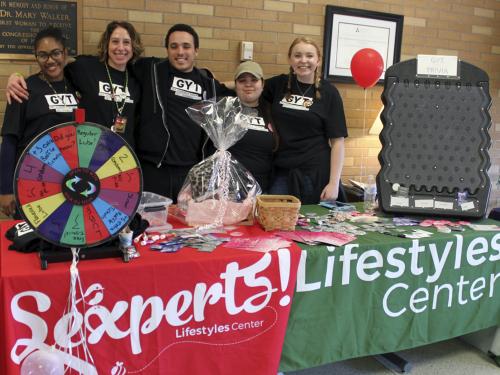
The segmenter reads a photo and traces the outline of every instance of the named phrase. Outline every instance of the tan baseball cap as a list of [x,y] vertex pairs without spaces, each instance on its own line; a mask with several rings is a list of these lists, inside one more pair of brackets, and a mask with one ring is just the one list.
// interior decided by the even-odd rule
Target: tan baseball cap
[[243,73],[249,73],[256,77],[256,78],[261,79],[263,78],[263,71],[260,65],[257,63],[253,61],[245,61],[240,64],[236,69],[234,76],[235,80],[239,78]]

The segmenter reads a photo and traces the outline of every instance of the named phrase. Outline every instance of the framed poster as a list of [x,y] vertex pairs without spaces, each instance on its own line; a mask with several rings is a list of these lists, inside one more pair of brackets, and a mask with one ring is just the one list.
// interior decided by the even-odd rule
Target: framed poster
[[81,42],[77,35],[82,35],[81,30],[82,21],[81,2],[74,0],[63,1],[45,0],[20,0],[14,1],[0,0],[0,59],[34,60],[34,47],[33,45],[36,34],[41,30],[49,26],[57,27],[61,29],[66,40],[66,45],[69,55],[76,55],[81,49]]
[[[404,16],[400,15],[327,5],[326,7],[324,41],[323,78],[338,82],[354,82],[350,68],[351,59],[356,52],[364,48],[371,48],[379,52],[384,61],[384,75],[387,68],[400,60],[403,24]],[[383,82],[383,77],[377,82]]]

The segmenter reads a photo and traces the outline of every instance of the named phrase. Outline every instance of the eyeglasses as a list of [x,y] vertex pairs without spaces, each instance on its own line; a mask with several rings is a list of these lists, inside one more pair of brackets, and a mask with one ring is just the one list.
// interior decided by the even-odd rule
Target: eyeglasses
[[53,50],[49,53],[44,52],[40,52],[36,54],[35,55],[38,61],[42,62],[46,62],[49,58],[49,57],[53,59],[53,60],[61,58],[62,54],[63,56],[64,51],[59,49],[54,49],[56,50]]

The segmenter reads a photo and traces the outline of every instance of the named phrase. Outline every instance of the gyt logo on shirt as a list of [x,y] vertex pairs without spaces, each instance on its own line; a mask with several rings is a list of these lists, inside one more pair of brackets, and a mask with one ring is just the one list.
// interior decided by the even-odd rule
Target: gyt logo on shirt
[[309,108],[312,106],[313,102],[313,98],[299,95],[291,95],[288,99],[284,96],[280,103],[282,107],[296,110],[309,111]]
[[[130,97],[130,93],[127,87],[121,86],[123,85],[113,84],[113,89],[115,97],[115,101],[120,102],[124,100],[128,103],[133,103],[133,101]],[[109,82],[105,82],[99,81],[99,93],[98,95],[109,101],[113,101],[111,86]]]
[[72,112],[76,108],[78,104],[76,99],[73,94],[69,93],[64,93],[60,94],[49,94],[44,96],[46,100],[49,108],[49,110],[53,110],[57,112]]
[[189,79],[181,78],[174,76],[171,88],[171,91],[175,92],[175,95],[196,100],[202,100],[202,88],[200,85]]
[[266,126],[264,119],[261,117],[255,116],[249,116],[249,121],[250,119],[248,126],[245,127],[250,130],[263,131],[267,132],[269,131]]

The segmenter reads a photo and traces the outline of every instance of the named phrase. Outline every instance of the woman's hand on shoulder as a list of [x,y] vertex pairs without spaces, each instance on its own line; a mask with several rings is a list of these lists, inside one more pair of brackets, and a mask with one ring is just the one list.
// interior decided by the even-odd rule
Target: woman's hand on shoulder
[[0,209],[5,215],[10,216],[14,214],[15,210],[15,199],[13,194],[4,194],[0,195]]
[[8,104],[12,104],[12,100],[16,100],[17,102],[21,103],[29,98],[29,94],[27,90],[27,86],[26,82],[24,78],[20,73],[14,73],[9,76],[6,88],[6,97]]
[[220,83],[222,84],[227,88],[231,90],[235,90],[236,86],[234,81],[225,81]]

